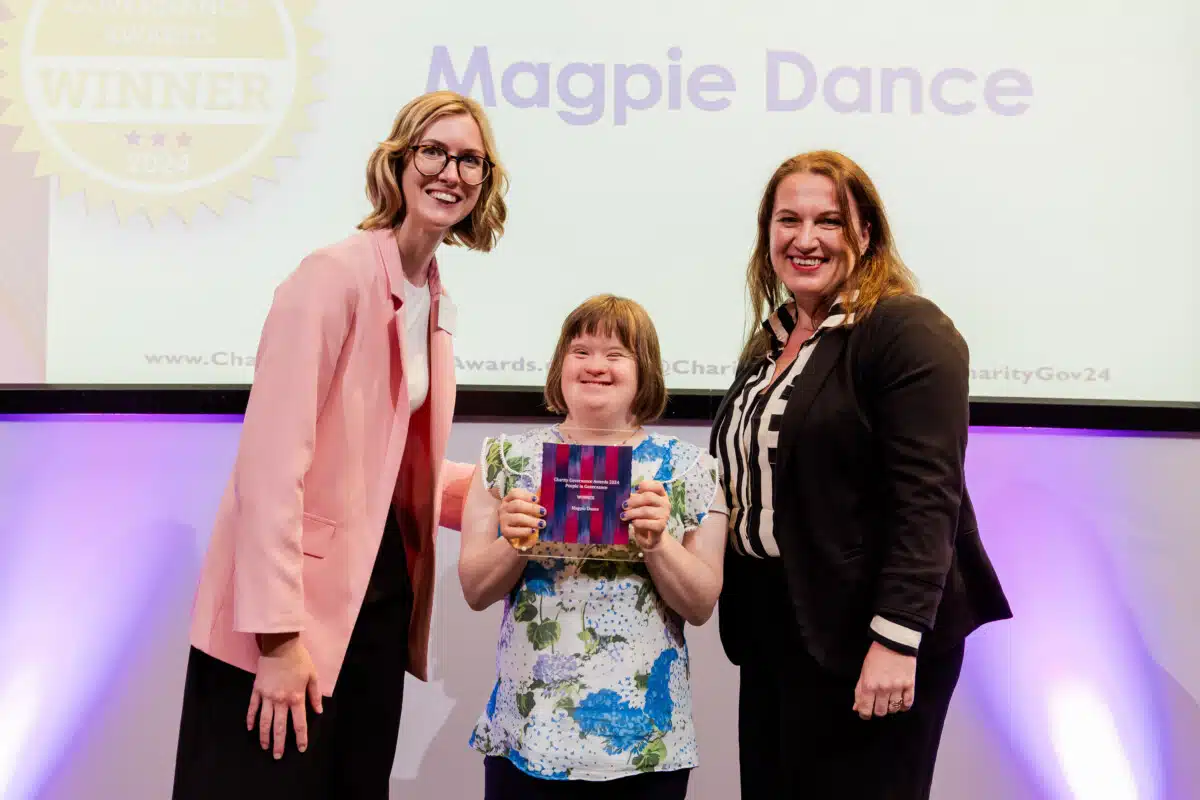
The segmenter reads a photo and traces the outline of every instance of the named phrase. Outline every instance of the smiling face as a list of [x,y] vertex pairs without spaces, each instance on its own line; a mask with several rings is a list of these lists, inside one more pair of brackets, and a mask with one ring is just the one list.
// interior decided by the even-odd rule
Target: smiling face
[[632,409],[639,384],[636,355],[612,333],[591,332],[580,334],[571,341],[564,356],[562,365],[561,390],[568,414],[572,417],[587,418],[626,419],[633,416]]
[[[441,171],[433,175],[421,174],[432,171],[425,165],[439,158],[438,150],[450,156],[473,156],[482,160],[486,154],[479,127],[471,116],[465,113],[443,116],[433,121],[413,143],[418,150],[407,153],[401,179],[401,188],[406,209],[405,223],[420,229],[448,230],[466,218],[473,210],[480,197],[482,186],[469,184],[462,179],[459,168],[466,172],[469,168],[468,163],[458,163],[448,158]],[[422,170],[417,169],[418,159],[422,160]]]
[[[801,306],[810,309],[836,291],[853,269],[858,257],[845,235],[842,215],[839,209],[835,183],[829,177],[809,172],[795,172],[781,181],[776,192],[769,230],[769,248],[771,263],[776,275]],[[850,227],[857,240],[859,254],[866,251],[870,233],[864,229],[855,202],[850,198]]]
[[609,430],[644,424],[661,416],[666,407],[667,397],[661,352],[654,324],[645,308],[631,299],[608,294],[590,297],[568,315],[564,322],[549,365],[543,392],[548,410],[567,415],[568,421],[580,426]]

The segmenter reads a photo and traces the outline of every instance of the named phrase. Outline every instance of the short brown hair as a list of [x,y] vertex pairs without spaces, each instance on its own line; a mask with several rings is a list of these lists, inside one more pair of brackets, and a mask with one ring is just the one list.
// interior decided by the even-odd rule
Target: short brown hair
[[568,413],[561,386],[563,363],[571,343],[579,336],[593,334],[613,336],[634,354],[637,366],[637,389],[631,410],[638,426],[662,416],[667,404],[667,393],[657,332],[649,315],[641,305],[630,299],[606,294],[591,297],[570,313],[563,324],[544,389],[544,396],[548,409],[556,413]]
[[[855,162],[840,152],[824,150],[798,154],[780,164],[765,187],[759,206],[756,241],[747,269],[747,280],[750,308],[749,329],[739,363],[745,364],[765,355],[769,348],[769,334],[758,324],[783,302],[786,289],[775,274],[770,255],[770,225],[779,184],[793,173],[811,173],[827,177],[834,183],[844,237],[855,258],[850,274],[823,299],[827,309],[841,293],[847,294],[846,310],[858,319],[865,318],[882,298],[894,295],[916,293],[916,280],[899,256],[880,195],[866,172]],[[859,219],[868,236],[867,247],[860,253],[858,237],[852,227],[851,199],[857,208]]]
[[481,189],[479,198],[471,214],[448,231],[442,242],[484,252],[491,250],[502,235],[507,214],[504,196],[508,189],[509,179],[498,155],[491,126],[483,109],[476,101],[452,91],[438,91],[419,96],[404,106],[397,114],[389,137],[379,145],[369,158],[366,171],[366,193],[374,209],[357,227],[362,230],[397,227],[405,217],[404,200],[400,185],[400,173],[411,156],[410,148],[435,119],[465,113],[474,119],[479,129],[491,170]]

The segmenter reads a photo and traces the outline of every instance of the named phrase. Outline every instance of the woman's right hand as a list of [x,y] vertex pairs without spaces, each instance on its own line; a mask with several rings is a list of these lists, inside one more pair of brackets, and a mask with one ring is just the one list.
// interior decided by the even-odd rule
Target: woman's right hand
[[544,517],[545,509],[537,504],[537,497],[522,489],[514,488],[502,499],[499,511],[499,524],[500,532],[516,550],[525,551],[538,541],[538,533],[545,525]]
[[290,710],[298,749],[302,754],[308,747],[308,733],[305,699],[310,699],[316,713],[322,713],[322,701],[315,667],[298,634],[269,634],[260,636],[261,653],[246,719],[247,731],[253,730],[257,716],[260,744],[263,750],[273,747],[274,759],[282,758],[286,739],[288,716]]

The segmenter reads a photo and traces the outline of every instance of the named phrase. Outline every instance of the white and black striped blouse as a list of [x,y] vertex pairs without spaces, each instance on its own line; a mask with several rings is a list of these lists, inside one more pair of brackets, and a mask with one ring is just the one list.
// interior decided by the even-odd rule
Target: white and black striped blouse
[[[780,424],[791,392],[822,334],[829,329],[852,323],[840,303],[835,303],[826,318],[803,344],[796,358],[775,383],[771,383],[778,359],[796,325],[797,311],[793,300],[778,309],[762,323],[771,336],[771,350],[761,367],[746,380],[736,397],[732,399],[717,434],[718,459],[722,475],[723,495],[713,509],[728,514],[730,521],[730,543],[737,554],[761,558],[779,557],[779,551],[773,529],[772,487]],[[725,508],[719,508],[722,498]]]
[[[763,364],[746,381],[729,405],[729,411],[722,420],[716,438],[722,490],[714,501],[713,510],[729,516],[729,544],[738,555],[764,559],[780,556],[773,523],[773,486],[779,431],[788,399],[823,333],[833,328],[854,323],[853,314],[847,315],[840,301],[834,304],[826,318],[802,345],[796,359],[773,384],[772,379],[778,359],[796,325],[797,311],[792,300],[778,309],[762,323],[771,336],[771,349]],[[877,615],[870,624],[872,637],[898,652],[915,655],[921,639],[921,632]]]

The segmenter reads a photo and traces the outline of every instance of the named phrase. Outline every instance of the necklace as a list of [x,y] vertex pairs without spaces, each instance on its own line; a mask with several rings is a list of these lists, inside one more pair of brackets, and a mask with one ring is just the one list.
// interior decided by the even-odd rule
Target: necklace
[[[581,444],[567,433],[562,427],[561,424],[555,426],[559,434],[571,444]],[[642,426],[637,426],[628,437],[627,437],[615,446],[624,446],[638,434],[642,431]]]

